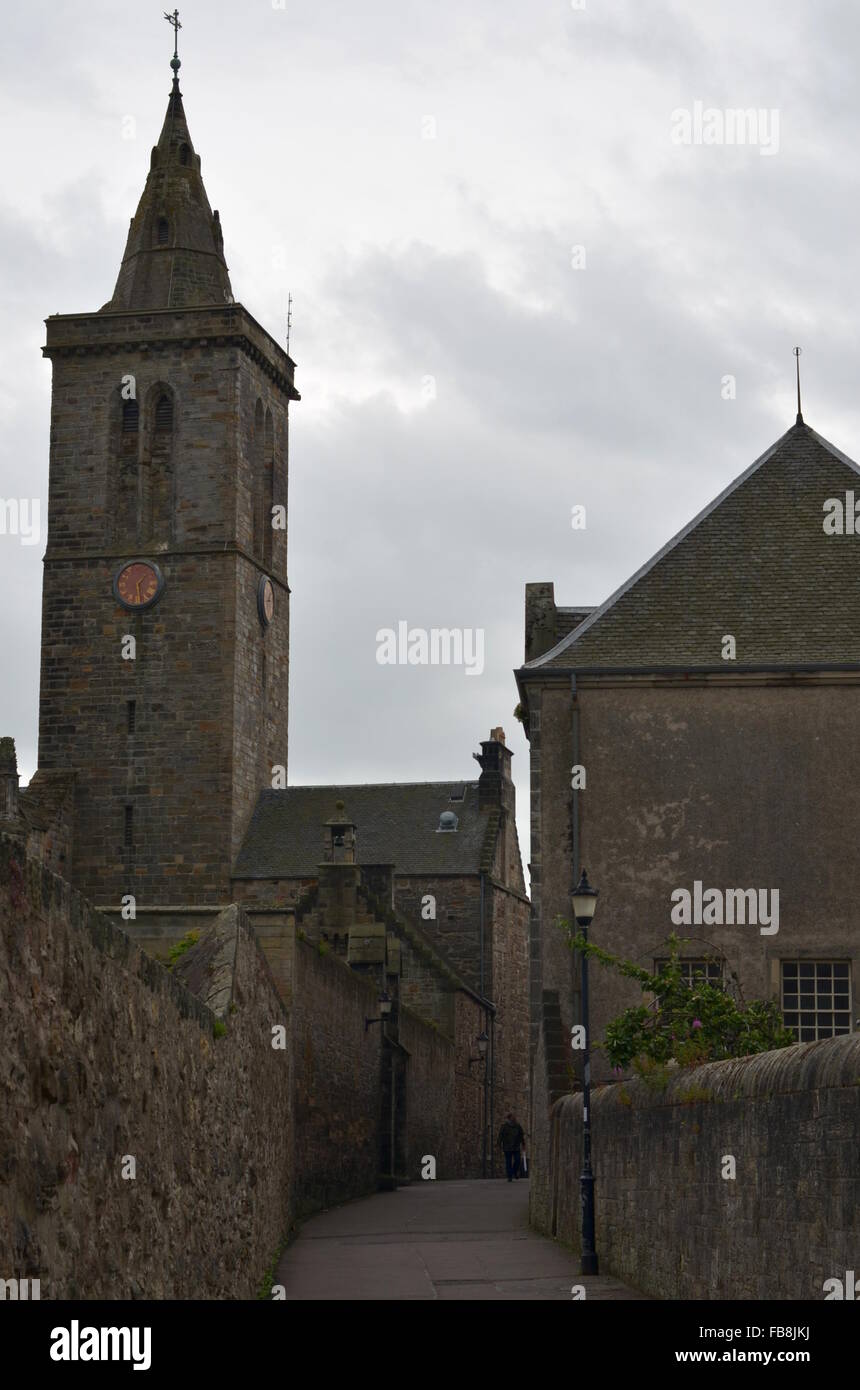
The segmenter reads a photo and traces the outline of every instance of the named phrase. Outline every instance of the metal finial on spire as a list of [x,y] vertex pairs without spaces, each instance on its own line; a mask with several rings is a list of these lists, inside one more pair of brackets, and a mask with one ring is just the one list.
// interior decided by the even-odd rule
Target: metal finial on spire
[[797,398],[797,413],[796,424],[800,425],[804,423],[801,410],[801,392],[800,383],[799,360],[802,350],[800,346],[795,346],[793,350],[796,360]]
[[178,9],[175,9],[172,15],[164,11],[164,17],[167,21],[174,29],[174,54],[170,64],[174,74],[174,85],[178,85],[178,71],[181,65],[178,55],[178,31],[182,26],[180,22]]

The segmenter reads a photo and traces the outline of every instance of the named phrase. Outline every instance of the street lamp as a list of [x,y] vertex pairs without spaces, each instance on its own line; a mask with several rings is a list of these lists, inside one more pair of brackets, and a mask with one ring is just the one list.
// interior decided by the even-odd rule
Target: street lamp
[[379,997],[378,1003],[380,1014],[380,1018],[371,1018],[365,1017],[365,1031],[366,1033],[372,1024],[384,1022],[387,1017],[390,1016],[392,1009],[392,999],[384,989]]
[[[590,1033],[587,954],[581,951],[581,1020],[584,1030],[583,1073],[583,1166],[581,1176],[582,1231],[581,1274],[586,1275],[598,1275],[598,1258],[595,1245],[594,1177],[591,1158],[590,1054]],[[572,896],[573,915],[583,937],[587,942],[589,926],[595,913],[598,891],[591,886],[584,868],[580,880]]]
[[485,1061],[489,1039],[486,1031],[482,1031],[475,1040],[477,1045],[479,1055],[476,1057],[469,1057],[468,1062],[469,1066]]

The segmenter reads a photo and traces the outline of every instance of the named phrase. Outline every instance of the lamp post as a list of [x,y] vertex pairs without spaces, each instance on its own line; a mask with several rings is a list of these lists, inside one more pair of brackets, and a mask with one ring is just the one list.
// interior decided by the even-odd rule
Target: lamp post
[[[591,1158],[590,1052],[590,1032],[588,978],[588,958],[586,952],[581,952],[581,1009],[585,1038],[583,1057],[583,1165],[581,1175],[582,1230],[581,1274],[595,1276],[598,1272],[598,1258],[595,1245],[594,1177]],[[583,936],[587,942],[589,925],[595,913],[598,891],[591,886],[583,868],[580,880],[572,896],[573,915]]]

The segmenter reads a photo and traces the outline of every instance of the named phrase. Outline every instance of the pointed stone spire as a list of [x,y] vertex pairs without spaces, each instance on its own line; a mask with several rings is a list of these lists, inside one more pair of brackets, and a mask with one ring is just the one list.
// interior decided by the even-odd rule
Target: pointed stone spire
[[127,243],[113,297],[100,311],[140,311],[219,304],[233,302],[218,211],[212,212],[200,173],[200,157],[194,151],[184,111],[177,73],[178,59],[174,58],[174,77],[165,120],[158,143],[152,150],[150,170],[135,216],[131,220]]

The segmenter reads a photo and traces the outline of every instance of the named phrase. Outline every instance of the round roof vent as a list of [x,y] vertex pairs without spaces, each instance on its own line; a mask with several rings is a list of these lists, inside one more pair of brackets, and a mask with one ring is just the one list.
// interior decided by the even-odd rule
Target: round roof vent
[[452,811],[443,811],[440,816],[440,820],[438,828],[439,831],[448,832],[456,831],[458,827],[458,816]]

